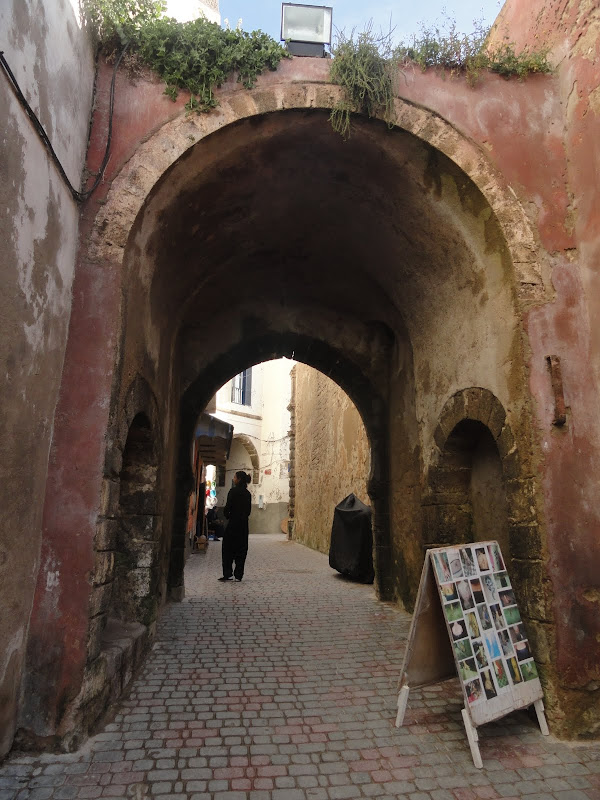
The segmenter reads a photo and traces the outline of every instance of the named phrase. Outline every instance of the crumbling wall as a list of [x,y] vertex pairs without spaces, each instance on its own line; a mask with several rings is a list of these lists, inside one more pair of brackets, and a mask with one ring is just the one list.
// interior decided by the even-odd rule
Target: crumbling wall
[[[0,584],[3,593],[0,633],[0,759],[13,740],[23,660],[36,576],[40,558],[41,526],[49,451],[68,329],[78,230],[79,210],[10,87],[4,72],[0,77],[0,106],[3,110],[3,134],[0,138],[1,179],[0,184],[0,239],[2,246],[0,305],[0,357],[4,389],[0,419],[0,461],[3,470],[0,485]],[[94,73],[91,45],[75,10],[76,3],[63,0],[9,0],[0,6],[0,25],[3,53],[23,92],[42,123],[71,182],[79,189],[87,142]],[[62,568],[49,555],[43,566],[49,586],[56,590]]]
[[329,547],[334,507],[351,492],[368,505],[367,484],[370,466],[370,449],[364,426],[356,408],[344,391],[325,375],[304,364],[297,364],[295,370],[295,429],[294,481],[295,487],[293,538],[321,552],[329,552]]

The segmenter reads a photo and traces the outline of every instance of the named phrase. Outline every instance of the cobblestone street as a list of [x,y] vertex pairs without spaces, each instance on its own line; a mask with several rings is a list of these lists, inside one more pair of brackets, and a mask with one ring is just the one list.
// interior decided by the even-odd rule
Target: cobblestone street
[[568,800],[600,799],[600,745],[570,745],[541,735],[536,722],[524,711],[479,729],[484,769],[474,769],[460,716],[462,697],[455,681],[411,694],[405,728],[394,728],[397,683],[410,621],[410,616],[376,600],[372,587],[347,583],[329,568],[326,557],[276,535],[251,537],[244,582],[220,584],[220,543],[210,543],[208,553],[191,555],[186,571],[186,601],[165,608],[153,650],[114,719],[79,752],[67,755],[11,756],[0,769],[0,800],[63,800],[104,797],[173,800],[341,800],[406,797],[415,800],[518,798]]

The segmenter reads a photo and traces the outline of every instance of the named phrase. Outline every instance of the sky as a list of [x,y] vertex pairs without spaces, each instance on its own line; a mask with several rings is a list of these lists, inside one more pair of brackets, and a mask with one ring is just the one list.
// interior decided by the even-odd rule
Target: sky
[[[414,33],[418,33],[420,23],[431,24],[443,19],[444,11],[456,21],[458,32],[467,33],[473,32],[473,21],[483,19],[485,23],[491,25],[498,14],[502,5],[501,0],[456,0],[452,2],[445,0],[424,0],[405,2],[398,0],[384,0],[370,4],[363,0],[314,0],[313,5],[325,5],[333,7],[333,30],[339,29],[349,35],[353,29],[360,33],[372,19],[373,32],[389,32],[390,24],[394,30],[393,36],[396,42],[402,40],[409,41]],[[279,41],[281,21],[281,0],[220,0],[221,20],[228,19],[232,28],[236,26],[239,18],[243,21],[242,28],[247,31],[260,29]]]

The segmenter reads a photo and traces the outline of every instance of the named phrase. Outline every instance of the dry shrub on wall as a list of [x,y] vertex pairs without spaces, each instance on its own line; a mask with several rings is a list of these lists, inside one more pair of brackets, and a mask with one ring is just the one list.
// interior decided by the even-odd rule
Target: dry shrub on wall
[[430,27],[421,25],[419,35],[415,35],[410,44],[403,42],[394,47],[392,43],[392,32],[375,36],[370,25],[356,36],[354,30],[348,38],[343,32],[338,35],[333,51],[334,58],[331,68],[331,81],[345,88],[345,96],[333,109],[330,118],[333,128],[345,138],[349,137],[351,130],[351,112],[358,112],[369,117],[380,116],[386,121],[389,127],[393,127],[395,86],[396,77],[410,64],[418,65],[422,70],[432,68],[451,75],[464,75],[472,87],[484,71],[494,72],[506,78],[516,77],[521,80],[533,73],[547,73],[551,71],[547,50],[525,50],[518,52],[509,40],[492,49],[487,44],[490,28],[477,21],[471,34],[458,33],[454,19],[446,17],[444,24]]

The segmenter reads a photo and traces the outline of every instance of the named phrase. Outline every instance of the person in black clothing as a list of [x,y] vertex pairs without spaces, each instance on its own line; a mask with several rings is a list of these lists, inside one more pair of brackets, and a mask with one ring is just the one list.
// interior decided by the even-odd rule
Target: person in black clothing
[[[243,471],[236,471],[233,480],[234,485],[228,494],[223,514],[228,521],[223,537],[222,550],[222,559],[223,575],[218,581],[229,581],[234,579],[238,582],[242,580],[244,572],[244,566],[248,549],[248,520],[251,510],[251,496],[246,485],[251,482],[251,477]],[[235,570],[232,568],[235,561]]]

